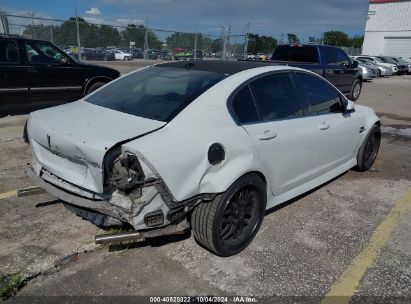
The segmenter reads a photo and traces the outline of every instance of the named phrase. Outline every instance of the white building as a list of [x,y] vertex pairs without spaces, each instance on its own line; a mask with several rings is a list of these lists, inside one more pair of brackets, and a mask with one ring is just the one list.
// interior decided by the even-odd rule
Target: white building
[[411,0],[369,0],[369,6],[368,19],[366,25],[363,49],[363,54],[378,56],[379,55],[389,55],[402,57],[407,60],[411,58]]

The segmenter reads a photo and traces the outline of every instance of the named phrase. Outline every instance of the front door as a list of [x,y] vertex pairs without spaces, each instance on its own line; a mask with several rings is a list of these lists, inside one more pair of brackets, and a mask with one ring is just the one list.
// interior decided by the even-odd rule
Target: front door
[[21,62],[18,44],[15,40],[5,39],[1,39],[0,42],[0,116],[19,113],[20,108],[19,104],[28,103],[28,79],[25,66]]
[[53,45],[47,42],[27,40],[25,46],[27,55],[29,79],[30,95],[31,102],[42,103],[53,103],[57,104],[73,100],[73,96],[81,96],[82,92],[84,79],[80,77],[81,69],[65,54]]
[[301,90],[305,95],[306,101],[310,106],[306,117],[308,132],[315,134],[313,144],[318,148],[318,163],[313,170],[313,177],[317,177],[347,163],[356,157],[355,153],[359,138],[358,133],[365,127],[365,123],[362,118],[354,113],[344,113],[344,107],[342,101],[343,96],[334,88],[320,78],[311,74],[300,72],[296,72],[296,77],[297,83]]
[[323,59],[325,64],[324,71],[324,77],[329,81],[335,86],[341,90],[343,91],[342,83],[341,82],[341,78],[343,71],[342,72],[342,67],[339,62],[337,53],[336,49],[337,48],[324,46],[323,49],[323,54],[324,58]]
[[[311,179],[311,173],[317,157],[316,148],[313,144],[316,135],[308,131],[307,121],[303,116],[303,108],[289,72],[277,72],[254,80],[242,90],[243,100],[254,100],[259,112],[259,121],[257,122],[243,124],[243,128],[249,133],[267,170],[274,195],[279,195],[305,183]],[[234,99],[233,104],[240,103],[240,92]]]
[[337,49],[338,60],[341,67],[341,76],[340,81],[341,91],[345,93],[350,92],[352,88],[353,83],[355,79],[355,75],[357,72],[357,70],[352,68],[352,61],[346,54],[343,50],[339,49]]

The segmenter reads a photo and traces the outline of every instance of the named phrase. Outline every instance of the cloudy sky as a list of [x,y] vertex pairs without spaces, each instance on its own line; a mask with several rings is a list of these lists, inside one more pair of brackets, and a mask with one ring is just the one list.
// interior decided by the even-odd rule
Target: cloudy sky
[[105,23],[123,25],[130,23],[142,23],[147,19],[150,28],[200,32],[216,34],[221,33],[221,28],[231,26],[233,33],[242,34],[247,23],[250,23],[250,32],[271,35],[278,38],[283,33],[295,33],[301,38],[305,39],[309,36],[321,36],[322,32],[329,30],[342,30],[351,35],[358,34],[363,34],[368,8],[368,0],[217,0],[89,0],[0,0],[0,8],[10,13],[23,13],[32,12],[39,16],[64,19],[74,15],[74,7],[77,7],[80,16],[93,23]]

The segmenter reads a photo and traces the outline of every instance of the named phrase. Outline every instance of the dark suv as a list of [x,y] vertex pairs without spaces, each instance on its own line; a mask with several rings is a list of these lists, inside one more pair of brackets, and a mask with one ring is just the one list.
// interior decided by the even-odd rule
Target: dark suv
[[17,113],[27,108],[34,108],[76,100],[86,95],[114,79],[119,77],[120,73],[113,69],[100,66],[82,64],[50,42],[20,38],[0,36],[0,114],[4,115]]

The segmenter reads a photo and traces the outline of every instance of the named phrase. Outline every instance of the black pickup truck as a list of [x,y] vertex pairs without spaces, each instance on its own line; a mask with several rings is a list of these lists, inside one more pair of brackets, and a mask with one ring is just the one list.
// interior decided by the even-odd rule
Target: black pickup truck
[[48,41],[25,39],[25,38],[0,35],[0,116],[11,115],[26,111],[76,100],[95,90],[103,85],[120,76],[119,72],[113,69],[101,66],[85,64],[79,62]]
[[358,62],[351,60],[343,50],[337,47],[318,45],[304,45],[297,44],[293,45],[279,45],[275,50],[270,60],[278,63],[306,69],[315,72],[324,77],[332,83],[350,99],[354,101],[358,99],[360,95],[362,86],[362,74],[358,66]]

